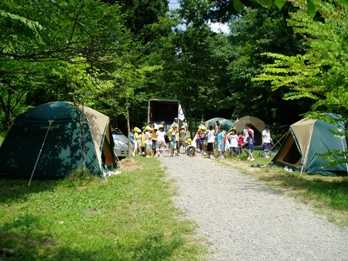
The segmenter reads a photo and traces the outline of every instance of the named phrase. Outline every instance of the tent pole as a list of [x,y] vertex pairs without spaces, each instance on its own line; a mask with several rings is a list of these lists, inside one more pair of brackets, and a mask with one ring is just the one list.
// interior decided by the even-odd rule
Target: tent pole
[[[276,143],[272,146],[271,151],[289,134],[289,131],[286,131]],[[272,158],[265,164],[267,165],[271,163],[274,157],[270,157]]]
[[43,141],[35,163],[32,171],[31,174],[30,178],[28,182],[28,186],[32,185],[31,184],[32,179],[34,175],[35,171],[37,167],[38,162],[40,158],[44,145],[46,141],[46,139],[48,135],[48,133],[53,122],[53,120],[49,120],[49,125],[45,134]]
[[289,134],[289,131],[285,132],[277,142],[272,146],[271,150],[272,150],[283,140],[285,136]]
[[341,138],[341,142],[344,155],[346,170],[347,176],[348,174],[348,162],[346,154],[347,154],[347,147],[344,146],[343,138],[342,140]]

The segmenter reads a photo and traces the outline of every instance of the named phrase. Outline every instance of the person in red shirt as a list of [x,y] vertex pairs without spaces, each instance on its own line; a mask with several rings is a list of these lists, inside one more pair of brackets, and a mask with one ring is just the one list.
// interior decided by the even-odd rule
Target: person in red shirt
[[243,153],[242,152],[242,148],[243,149],[245,142],[244,144],[244,139],[243,132],[239,132],[238,134],[238,138],[239,154]]

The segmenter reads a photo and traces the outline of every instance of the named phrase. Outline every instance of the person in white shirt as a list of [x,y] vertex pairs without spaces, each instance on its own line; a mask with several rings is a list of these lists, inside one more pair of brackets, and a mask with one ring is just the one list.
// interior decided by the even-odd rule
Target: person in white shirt
[[159,126],[159,130],[157,132],[157,140],[159,151],[158,157],[161,153],[162,155],[163,149],[164,151],[167,147],[165,139],[165,135],[166,133],[164,132],[164,128],[162,125]]
[[246,145],[248,142],[248,136],[249,136],[248,132],[248,128],[246,127],[241,131],[243,132],[244,142]]
[[262,145],[265,157],[268,158],[270,157],[270,153],[272,146],[272,140],[269,127],[267,125],[264,130],[262,132]]
[[240,151],[238,141],[239,138],[235,129],[234,129],[230,132],[229,137],[230,153],[230,154],[235,156],[240,154]]
[[208,158],[210,158],[214,151],[215,135],[213,126],[210,126],[207,134],[207,150]]

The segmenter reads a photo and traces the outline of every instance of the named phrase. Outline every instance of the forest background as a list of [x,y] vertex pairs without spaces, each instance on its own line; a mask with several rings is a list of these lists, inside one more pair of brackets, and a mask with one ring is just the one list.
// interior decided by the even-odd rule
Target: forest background
[[[167,0],[82,0],[57,1],[51,0],[2,0],[0,4],[0,130],[6,132],[18,114],[29,108],[49,101],[66,100],[87,105],[110,116],[115,125],[126,127],[125,118],[129,112],[132,126],[142,126],[146,120],[148,98],[179,99],[191,124],[217,116],[233,119],[246,115],[258,116],[280,132],[286,130],[287,126],[309,113],[334,112],[348,119],[348,8],[345,0],[335,1],[273,0],[244,1],[236,0],[181,0],[175,9],[169,8]],[[213,32],[211,24],[215,22],[228,24],[229,33]]]

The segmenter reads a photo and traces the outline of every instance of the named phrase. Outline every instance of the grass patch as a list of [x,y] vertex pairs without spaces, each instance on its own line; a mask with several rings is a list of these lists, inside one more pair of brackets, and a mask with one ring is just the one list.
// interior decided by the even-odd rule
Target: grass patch
[[[224,163],[238,168],[245,173],[252,175],[269,185],[286,193],[314,207],[315,210],[327,216],[330,221],[340,225],[348,226],[348,177],[340,177],[332,176],[328,177],[319,175],[313,175],[301,174],[298,172],[289,173],[282,168],[273,166],[271,167],[266,165],[270,161],[263,158],[261,153],[257,152],[255,154],[255,161],[250,162],[236,158],[228,158]],[[261,167],[252,167],[258,165]]]
[[55,181],[34,181],[29,189],[25,180],[0,180],[0,259],[11,260],[197,260],[202,258],[201,254],[205,250],[192,235],[194,224],[181,219],[172,202],[170,185],[164,179],[164,172],[160,167],[159,162],[154,159],[136,159],[142,165],[142,169],[123,173],[117,176],[111,177],[106,181],[95,178],[68,179]]

